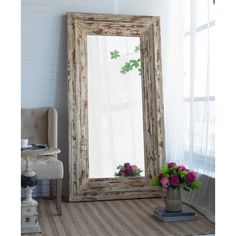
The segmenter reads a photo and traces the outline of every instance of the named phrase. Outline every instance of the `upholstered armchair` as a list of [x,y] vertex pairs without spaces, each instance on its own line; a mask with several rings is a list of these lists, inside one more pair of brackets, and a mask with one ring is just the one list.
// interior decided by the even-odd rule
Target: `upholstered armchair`
[[[25,138],[29,139],[29,144],[47,144],[51,147],[57,148],[57,123],[58,117],[57,110],[53,108],[47,107],[42,108],[28,109],[21,109],[21,139]],[[49,197],[53,200],[54,192],[54,187],[56,184],[56,206],[58,214],[61,215],[61,204],[62,190],[63,168],[63,163],[57,159],[57,154],[52,156],[48,156],[37,158],[30,158],[32,170],[36,172],[39,180],[50,180],[50,192]],[[22,157],[21,166],[21,172],[25,171],[26,163]]]

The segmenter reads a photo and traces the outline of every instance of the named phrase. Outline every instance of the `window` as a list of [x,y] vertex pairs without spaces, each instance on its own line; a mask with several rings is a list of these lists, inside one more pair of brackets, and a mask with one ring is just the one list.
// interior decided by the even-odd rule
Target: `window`
[[215,27],[214,2],[211,0],[199,0],[197,1],[186,1],[185,17],[184,58],[184,121],[185,125],[184,140],[184,148],[185,150],[184,157],[186,165],[197,170],[198,172],[209,175],[214,176],[215,168],[215,156],[214,145],[215,133],[214,129],[215,117],[215,109],[214,76],[214,37]]

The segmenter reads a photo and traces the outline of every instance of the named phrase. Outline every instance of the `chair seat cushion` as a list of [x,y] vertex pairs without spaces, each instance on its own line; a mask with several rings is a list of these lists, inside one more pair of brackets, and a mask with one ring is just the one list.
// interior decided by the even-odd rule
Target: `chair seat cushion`
[[[33,171],[36,172],[37,175],[39,180],[46,179],[58,179],[63,178],[63,163],[52,156],[47,156],[38,158],[34,157],[30,158],[30,164]],[[26,162],[24,158],[22,158],[21,163],[21,173],[23,173],[25,171],[26,167]]]

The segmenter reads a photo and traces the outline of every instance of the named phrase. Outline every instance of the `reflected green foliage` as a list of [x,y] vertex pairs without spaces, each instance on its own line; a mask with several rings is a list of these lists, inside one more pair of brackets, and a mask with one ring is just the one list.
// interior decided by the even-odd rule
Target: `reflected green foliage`
[[[137,69],[139,73],[140,76],[141,74],[141,62],[140,58],[136,59],[130,59],[129,61],[125,62],[125,63],[121,68],[120,73],[124,74],[124,75],[131,71],[135,69]],[[111,59],[116,59],[120,57],[121,57],[120,52],[116,50],[110,52]],[[136,46],[134,50],[134,53],[138,53],[140,50],[140,46]]]
[[131,59],[130,61],[126,62],[124,66],[121,67],[120,73],[125,74],[126,74],[130,71],[136,68],[140,71],[138,72],[141,72],[140,63],[140,59],[134,60],[136,59]]
[[111,59],[118,59],[116,58],[120,57],[119,51],[115,50],[110,52]]
[[136,46],[134,50],[136,52],[140,51],[140,45],[138,46]]

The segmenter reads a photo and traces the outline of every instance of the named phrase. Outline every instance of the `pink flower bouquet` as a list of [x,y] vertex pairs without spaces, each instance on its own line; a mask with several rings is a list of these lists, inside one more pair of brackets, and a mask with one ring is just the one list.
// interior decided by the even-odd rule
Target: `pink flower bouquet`
[[197,176],[196,172],[188,170],[185,166],[181,165],[177,165],[175,162],[171,162],[161,168],[161,173],[157,176],[152,176],[151,178],[153,187],[154,186],[159,186],[167,188],[168,187],[174,187],[172,188],[180,187],[187,191],[194,190],[200,187],[201,183],[198,179],[197,181]]
[[115,173],[115,176],[140,176],[141,172],[143,172],[142,170],[135,165],[130,165],[130,163],[124,163],[124,165],[120,165],[116,168],[120,171]]

